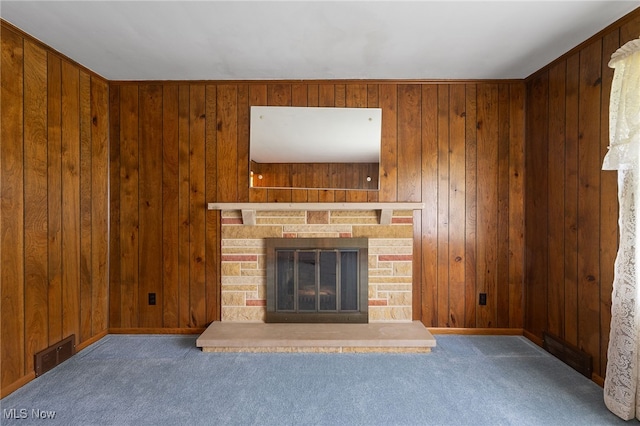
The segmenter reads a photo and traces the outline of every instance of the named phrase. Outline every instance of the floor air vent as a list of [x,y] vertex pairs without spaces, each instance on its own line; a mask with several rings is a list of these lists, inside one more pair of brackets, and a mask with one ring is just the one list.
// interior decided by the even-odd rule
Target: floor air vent
[[35,354],[34,359],[35,371],[36,377],[50,370],[75,354],[75,335],[72,335],[59,342]]
[[592,356],[556,336],[546,332],[543,332],[543,345],[544,349],[591,380],[592,377]]

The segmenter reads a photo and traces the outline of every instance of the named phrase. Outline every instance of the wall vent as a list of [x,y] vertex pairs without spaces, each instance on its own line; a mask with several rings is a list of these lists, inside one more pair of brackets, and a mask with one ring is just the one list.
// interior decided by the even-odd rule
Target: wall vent
[[34,361],[35,373],[36,377],[40,376],[55,367],[75,354],[75,336],[74,334],[39,352],[34,355],[35,360]]
[[590,379],[592,378],[592,356],[558,337],[547,332],[543,332],[543,348],[553,355],[585,376]]

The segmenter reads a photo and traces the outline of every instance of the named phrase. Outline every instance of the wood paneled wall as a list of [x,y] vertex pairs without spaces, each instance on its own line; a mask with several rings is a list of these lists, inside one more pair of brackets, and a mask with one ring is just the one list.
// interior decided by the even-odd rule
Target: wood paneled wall
[[613,269],[618,241],[617,173],[613,171],[601,171],[602,162],[608,146],[608,121],[609,97],[613,72],[607,65],[611,55],[619,46],[640,35],[640,11],[636,11],[617,23],[527,79],[526,210],[526,313],[525,329],[540,339],[544,331],[555,334],[592,355],[594,362],[594,372],[604,378],[609,331]]
[[[110,83],[111,151],[111,194],[110,328],[171,328],[202,327],[219,318],[219,215],[205,210],[205,202],[425,202],[425,209],[415,213],[414,282],[414,316],[430,327],[523,327],[524,309],[523,277],[524,259],[524,160],[525,86],[523,82],[414,83],[392,82],[114,82]],[[383,119],[380,191],[278,189],[248,188],[249,111],[252,105],[332,106],[341,107],[381,107]],[[148,305],[148,293],[156,293],[157,305]],[[479,293],[487,293],[487,305],[478,305]]]
[[79,344],[107,331],[108,299],[108,83],[2,22],[1,31],[1,140],[0,281],[1,304],[0,317],[0,349],[1,383],[3,394],[34,373],[33,354],[74,333]]

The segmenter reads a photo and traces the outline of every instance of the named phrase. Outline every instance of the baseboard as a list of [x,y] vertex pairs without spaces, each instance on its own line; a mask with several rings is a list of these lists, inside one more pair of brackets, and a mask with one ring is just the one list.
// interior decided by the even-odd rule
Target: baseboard
[[525,330],[523,332],[524,337],[525,337],[537,345],[541,347],[543,347],[544,341],[543,343],[543,339]]
[[109,328],[108,334],[200,334],[204,332],[207,328]]
[[427,327],[428,331],[435,335],[438,334],[449,334],[472,335],[523,335],[523,329],[519,328],[461,328],[439,327]]
[[26,375],[14,382],[0,389],[0,398],[4,398],[26,384],[35,379],[35,371]]
[[108,329],[103,331],[90,338],[86,340],[81,343],[76,344],[76,353],[82,350],[105,337],[108,333]]

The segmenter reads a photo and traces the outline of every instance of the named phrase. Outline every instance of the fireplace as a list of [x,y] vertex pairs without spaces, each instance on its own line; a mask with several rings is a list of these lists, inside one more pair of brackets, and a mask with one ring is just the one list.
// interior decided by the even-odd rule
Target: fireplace
[[[264,207],[248,212],[240,210],[246,206],[220,204],[210,207],[221,209],[220,304],[221,308],[221,322],[265,322],[267,307],[267,265],[266,240],[271,239],[285,239],[290,241],[304,239],[328,239],[347,240],[351,238],[362,238],[367,240],[368,268],[359,276],[362,283],[366,272],[368,292],[364,297],[364,287],[360,287],[360,310],[367,309],[368,323],[387,322],[412,322],[413,255],[413,204],[392,204],[396,207],[390,215],[381,214],[375,210],[365,210],[365,206],[374,209],[389,206],[365,202],[359,209],[347,210],[340,204],[341,209],[330,210],[335,204],[324,203],[290,204],[281,203],[253,204],[246,205]],[[307,210],[311,207],[322,206],[328,210]],[[276,207],[280,210],[268,210]]]
[[265,238],[266,256],[266,322],[275,322],[368,323],[368,238]]

